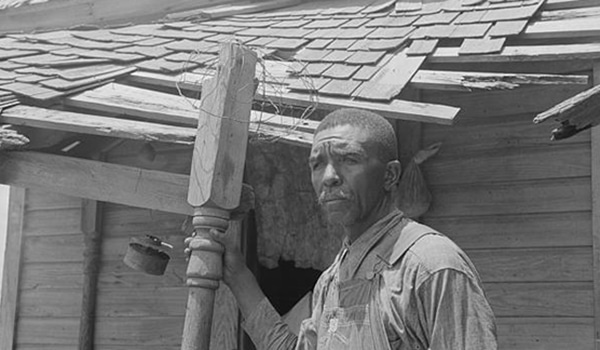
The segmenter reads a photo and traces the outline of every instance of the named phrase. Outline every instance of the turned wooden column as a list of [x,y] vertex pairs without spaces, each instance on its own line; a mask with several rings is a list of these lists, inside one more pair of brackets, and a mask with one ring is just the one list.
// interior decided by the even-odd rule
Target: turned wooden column
[[209,350],[215,293],[222,275],[222,262],[223,246],[210,238],[209,230],[214,229],[225,231],[228,226],[230,211],[239,205],[241,192],[251,107],[254,94],[254,77],[257,58],[255,53],[235,43],[226,43],[221,49],[218,69],[215,77],[203,83],[199,124],[194,148],[188,196],[188,203],[194,207],[193,223],[195,235],[190,244],[191,254],[187,271],[187,283],[189,290],[182,344],[182,350]]

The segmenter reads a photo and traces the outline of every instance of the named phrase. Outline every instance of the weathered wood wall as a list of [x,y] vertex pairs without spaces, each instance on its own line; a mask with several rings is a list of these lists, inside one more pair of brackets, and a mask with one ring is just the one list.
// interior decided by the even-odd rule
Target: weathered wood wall
[[[101,261],[97,292],[94,348],[110,350],[131,349],[167,350],[180,348],[187,297],[185,282],[186,264],[183,253],[185,234],[181,231],[185,216],[152,210],[105,203],[102,208]],[[84,237],[81,225],[83,199],[28,190],[26,191],[21,264],[16,315],[17,321],[15,337],[16,350],[49,349],[78,349],[78,343],[82,297]],[[191,148],[167,148],[157,144],[154,159],[142,150],[143,143],[124,143],[108,155],[107,161],[141,167],[183,173],[189,172]],[[130,269],[122,261],[131,236],[155,235],[174,245],[169,265],[164,276],[151,276]],[[237,347],[238,312],[231,293],[223,286],[217,293],[212,339],[213,349],[232,349]]]
[[423,96],[428,100],[456,100],[465,108],[457,124],[452,127],[425,125],[423,129],[423,145],[443,141],[442,149],[438,155],[425,163],[424,171],[433,195],[433,205],[423,221],[448,235],[465,250],[478,268],[498,322],[500,348],[513,350],[536,349],[552,350],[565,349],[589,350],[594,348],[594,317],[592,254],[590,133],[586,132],[562,142],[550,142],[550,126],[533,125],[532,120],[534,114],[577,92],[548,87],[545,92],[524,89],[519,92],[475,93],[470,95],[430,94]]

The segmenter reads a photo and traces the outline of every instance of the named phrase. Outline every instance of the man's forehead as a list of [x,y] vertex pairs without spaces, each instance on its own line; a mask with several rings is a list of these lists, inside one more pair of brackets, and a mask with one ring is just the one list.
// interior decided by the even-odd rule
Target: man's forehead
[[336,148],[349,150],[364,151],[371,142],[368,131],[351,125],[340,125],[320,131],[314,136],[312,150],[314,152],[321,149],[326,145],[334,145]]

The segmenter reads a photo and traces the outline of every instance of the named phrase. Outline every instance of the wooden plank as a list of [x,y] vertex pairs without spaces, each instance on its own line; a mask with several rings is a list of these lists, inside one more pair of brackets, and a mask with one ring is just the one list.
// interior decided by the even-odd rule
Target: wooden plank
[[81,208],[58,208],[54,208],[31,210],[27,210],[27,219],[23,226],[23,235],[28,237],[33,236],[49,236],[56,235],[77,234],[81,233],[81,227],[80,220],[82,211]]
[[457,71],[427,70],[420,69],[413,77],[410,83],[411,87],[419,89],[459,91],[471,91],[472,89],[495,90],[513,89],[530,85],[559,85],[566,84],[583,85],[587,86],[588,82],[588,77],[584,75],[565,75],[543,74],[516,74]]
[[590,247],[572,247],[568,248],[493,249],[465,250],[479,272],[484,283],[497,282],[521,282],[525,283],[542,282],[591,282],[593,274],[592,267],[592,252]]
[[19,286],[22,249],[22,230],[24,219],[25,197],[25,190],[17,187],[11,187],[9,195],[8,222],[4,252],[3,263],[2,284],[0,290],[0,348],[5,349],[12,349],[15,341],[15,335],[17,315],[17,307]]
[[75,301],[81,300],[82,293],[80,289],[66,288],[39,289],[32,289],[22,290],[20,294],[20,298],[19,317],[34,318],[55,318],[74,317],[72,318],[80,317],[82,310],[82,304]]
[[484,118],[496,116],[505,116],[526,113],[537,113],[547,109],[561,101],[573,96],[585,89],[586,85],[553,85],[551,86],[531,86],[524,88],[513,90],[509,90],[485,92],[473,92],[468,94],[460,93],[439,93],[427,90],[423,92],[423,101],[438,104],[449,105],[453,105],[461,108],[461,117],[476,118]]
[[4,110],[0,116],[0,120],[7,123],[46,129],[65,131],[102,136],[108,136],[136,140],[153,141],[192,145],[195,135],[195,129],[187,127],[181,127],[129,120],[119,118],[103,117],[90,114],[85,114],[20,105]]
[[[459,156],[469,154],[475,155],[497,151],[501,152],[510,149],[525,149],[531,147],[537,148],[558,146],[555,142],[551,141],[547,131],[531,122],[531,114],[500,116],[496,117],[463,119],[451,128],[447,126],[429,124],[424,126],[424,145],[442,142],[442,147],[438,156]],[[574,144],[579,144],[583,147],[589,147],[590,134],[588,130],[574,137],[561,141],[561,145]],[[434,162],[436,157],[430,161]]]
[[593,338],[593,320],[588,318],[510,318],[499,317],[497,320],[499,349],[522,350],[562,350],[567,349],[590,350],[594,349]]
[[535,62],[548,61],[571,60],[583,60],[600,58],[600,43],[588,43],[584,44],[541,45],[513,46],[505,46],[500,53],[483,55],[459,55],[459,48],[451,47],[438,47],[428,59],[428,63],[464,63],[487,62]]
[[578,128],[583,128],[596,125],[600,123],[597,119],[596,113],[600,108],[600,84],[593,87],[557,104],[551,108],[537,115],[534,119],[534,123],[540,123],[549,119],[553,119],[559,122],[567,121],[571,125],[575,126]]
[[[93,90],[89,90],[79,95],[66,98],[63,102],[68,105],[79,108],[117,115],[125,115],[145,120],[190,127],[196,128],[198,124],[199,100],[191,98],[113,83]],[[253,111],[251,117],[252,121],[250,131],[254,133],[261,133],[277,139],[297,145],[309,147],[312,140],[312,136],[300,131],[289,130],[289,125],[293,123],[290,118],[281,117],[265,112]],[[177,78],[169,77],[169,83],[177,87]],[[260,120],[271,120],[270,125],[261,125]],[[274,121],[283,119],[290,121],[282,125]],[[194,85],[196,91],[200,86]]]
[[45,236],[26,237],[23,252],[23,263],[63,263],[61,262],[71,263],[75,262],[79,263],[83,263],[83,250],[84,248],[83,235]]
[[390,100],[399,94],[410,81],[413,76],[419,69],[427,56],[407,56],[405,51],[397,54],[385,65],[380,69],[372,79],[364,83],[360,89],[353,95],[356,97],[371,100]]
[[81,224],[85,247],[83,253],[84,257],[83,264],[83,283],[81,291],[80,324],[78,343],[78,350],[93,350],[94,346],[94,339],[98,283],[98,277],[101,264],[102,217],[102,203],[92,200],[84,199],[82,202],[82,209]]
[[483,152],[461,156],[444,156],[443,151],[437,156],[421,165],[421,169],[427,174],[427,184],[434,185],[471,184],[486,182],[535,180],[540,179],[555,179],[577,177],[589,177],[591,173],[589,160],[591,155],[589,145],[585,144],[574,144],[552,147],[542,146],[538,148],[526,148],[498,149],[497,151]]
[[434,200],[428,213],[429,217],[468,216],[503,214],[537,213],[546,212],[584,211],[591,210],[590,180],[588,176],[583,178],[577,178],[542,180],[534,180],[515,182],[501,182],[472,184],[451,185],[429,186]]
[[117,318],[97,318],[97,327],[96,346],[116,345],[129,346],[129,348],[145,348],[148,346],[162,346],[166,347],[174,345],[181,346],[181,330],[183,327],[183,317],[121,317]]
[[[600,350],[600,148],[600,130],[596,127],[591,129],[591,154],[590,158],[591,166],[591,185],[592,225],[593,259],[594,277],[594,342],[596,350]],[[600,86],[600,61],[595,61],[592,72],[594,85]]]
[[101,286],[98,292],[98,318],[139,317],[184,317],[186,309],[187,290],[181,286],[169,287],[163,287],[157,286],[154,288],[143,290],[133,293],[130,286],[115,286],[107,287]]
[[485,283],[485,292],[496,317],[593,317],[593,282],[558,282],[556,283]]
[[[303,107],[312,107],[317,103],[320,109],[327,110],[333,110],[345,107],[368,109],[380,114],[387,118],[394,119],[408,120],[442,124],[448,125],[452,124],[454,119],[458,112],[458,108],[410,101],[396,100],[386,103],[379,103],[363,101],[346,100],[348,99],[319,96],[315,100],[314,95],[291,92],[284,91],[286,90],[269,88],[264,91],[260,88],[257,92],[256,99],[273,103]],[[126,79],[131,82],[137,82],[147,84],[158,87],[158,86],[174,88],[179,78],[165,75],[161,75],[155,74],[151,75],[143,72],[135,72]],[[183,90],[193,88],[196,93],[199,86],[196,85],[192,86],[182,86]]]
[[27,318],[23,317],[18,319],[17,328],[17,349],[20,349],[22,345],[44,345],[48,346],[57,345],[69,347],[70,346],[76,346],[77,342],[77,337],[79,325],[79,317],[67,318]]
[[425,217],[422,221],[447,235],[463,249],[485,249],[550,247],[563,247],[592,246],[591,229],[591,212],[585,212],[568,212],[557,215],[553,213],[520,214],[465,217],[456,217],[434,218]]
[[[0,155],[0,182],[6,184],[17,186],[51,189],[68,195],[141,207],[185,214],[192,214],[191,207],[185,201],[187,190],[188,176],[136,168],[99,162],[60,156],[30,152],[11,152],[13,153]],[[119,181],[115,182],[116,177]]]
[[597,37],[600,33],[600,16],[594,17],[569,19],[552,21],[536,21],[527,26],[524,31],[520,36],[520,38],[527,39],[555,39],[570,38]]
[[42,263],[29,263],[23,266],[21,281],[20,285],[21,293],[33,289],[37,290],[59,288],[72,288],[81,290],[82,286],[83,276],[82,268],[80,262],[60,263],[52,263],[44,262]]

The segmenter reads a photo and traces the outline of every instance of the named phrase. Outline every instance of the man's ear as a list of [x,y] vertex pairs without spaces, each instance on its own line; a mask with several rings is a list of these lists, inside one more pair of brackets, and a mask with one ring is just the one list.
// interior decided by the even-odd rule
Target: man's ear
[[400,179],[402,171],[401,163],[397,160],[387,162],[386,166],[384,182],[384,187],[386,191],[391,191],[398,183]]

